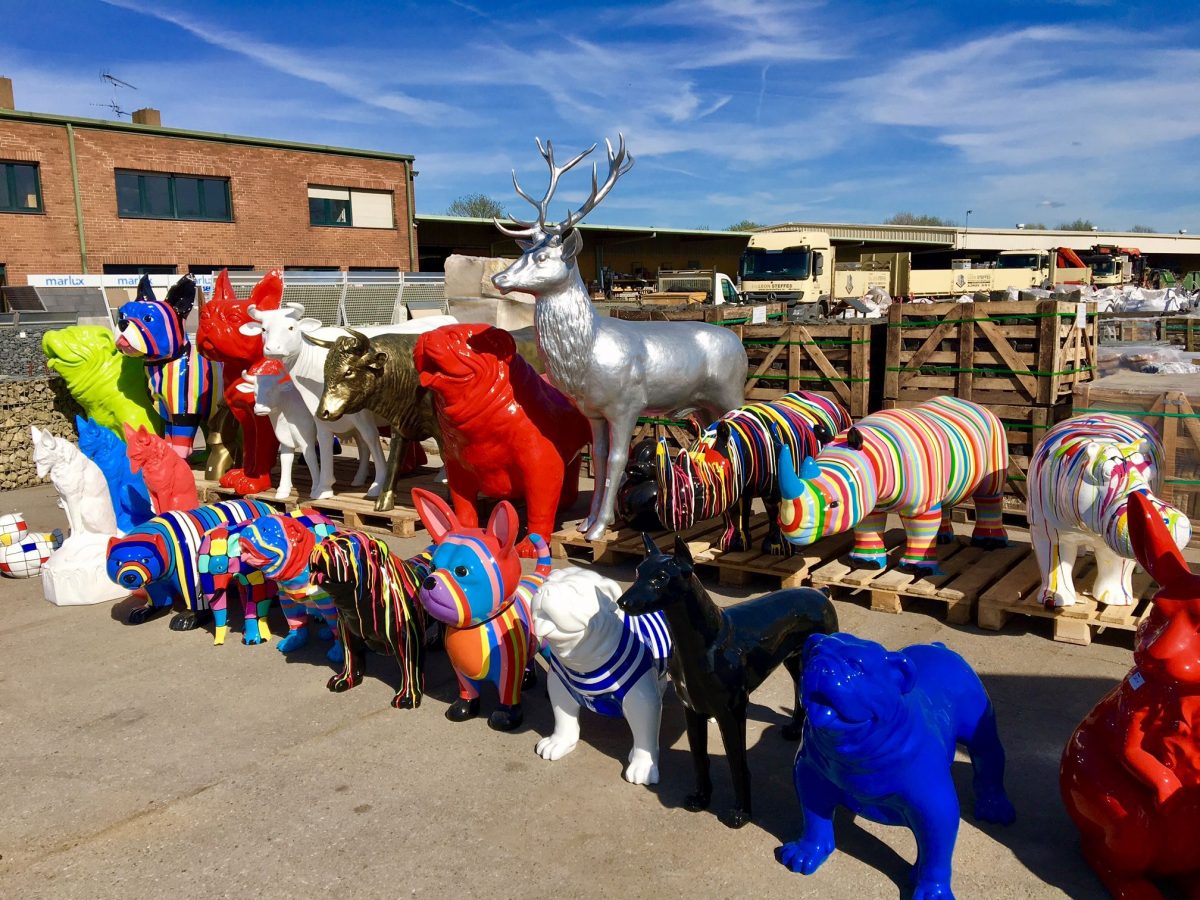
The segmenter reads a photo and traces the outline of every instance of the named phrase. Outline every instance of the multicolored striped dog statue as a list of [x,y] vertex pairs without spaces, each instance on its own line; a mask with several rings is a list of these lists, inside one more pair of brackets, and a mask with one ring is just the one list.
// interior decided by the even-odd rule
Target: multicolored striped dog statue
[[723,515],[726,527],[721,544],[722,549],[736,552],[750,549],[750,525],[753,500],[760,496],[765,503],[769,524],[762,551],[784,555],[791,551],[779,532],[778,519],[780,499],[775,435],[791,450],[794,459],[814,456],[840,432],[851,425],[850,416],[839,404],[815,393],[793,392],[772,401],[746,404],[726,414],[704,430],[691,447],[670,458],[665,440],[659,443],[657,453],[658,512],[668,529],[678,532],[692,527],[695,522]]
[[958,398],[940,397],[910,409],[881,411],[867,416],[813,458],[806,458],[797,474],[789,447],[780,450],[781,525],[784,536],[793,544],[809,545],[821,538],[854,529],[855,541],[850,559],[865,567],[883,568],[887,563],[883,535],[888,513],[898,514],[908,536],[900,568],[920,574],[940,574],[935,543],[952,538],[949,509],[968,498],[974,499],[977,517],[971,543],[990,549],[1008,545],[1002,518],[1002,497],[1009,461],[1003,424],[990,410]]
[[520,703],[522,687],[533,683],[532,659],[537,647],[531,624],[529,601],[550,571],[551,561],[547,544],[536,534],[528,535],[539,555],[535,573],[524,577],[516,547],[519,526],[515,508],[505,500],[497,504],[485,529],[463,527],[447,503],[431,492],[416,488],[411,491],[415,508],[433,538],[432,570],[422,583],[419,597],[427,612],[446,626],[445,647],[459,682],[459,699],[447,709],[446,716],[453,721],[463,721],[478,716],[480,687],[489,681],[498,688],[500,706],[489,716],[489,727],[503,731],[515,729],[524,721]]
[[199,623],[199,614],[208,608],[201,586],[198,562],[200,544],[206,532],[219,526],[233,524],[274,513],[272,508],[258,501],[240,500],[215,503],[187,511],[170,511],[154,517],[121,537],[109,540],[106,564],[107,574],[114,583],[130,592],[145,589],[150,602],[130,612],[129,624],[139,624],[170,608],[176,599],[182,600],[185,609],[171,619],[171,630],[188,631]]

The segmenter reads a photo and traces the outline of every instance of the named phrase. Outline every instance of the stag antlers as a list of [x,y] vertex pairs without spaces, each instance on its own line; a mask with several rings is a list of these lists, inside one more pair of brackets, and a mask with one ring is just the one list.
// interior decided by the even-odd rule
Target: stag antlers
[[561,237],[602,201],[616,183],[620,176],[628,172],[634,162],[633,157],[627,154],[623,134],[619,133],[619,149],[614,153],[610,141],[605,140],[609,169],[604,185],[599,185],[596,165],[593,161],[591,194],[576,212],[569,212],[562,222],[555,224],[546,222],[549,203],[555,193],[560,176],[573,168],[595,150],[595,144],[580,153],[563,165],[556,165],[552,141],[548,140],[544,147],[539,137],[535,139],[539,152],[550,168],[550,181],[542,200],[537,201],[523,190],[513,170],[513,182],[516,192],[538,210],[537,221],[513,220],[517,228],[505,227],[496,217],[493,222],[501,232],[510,237],[536,240],[548,235]]

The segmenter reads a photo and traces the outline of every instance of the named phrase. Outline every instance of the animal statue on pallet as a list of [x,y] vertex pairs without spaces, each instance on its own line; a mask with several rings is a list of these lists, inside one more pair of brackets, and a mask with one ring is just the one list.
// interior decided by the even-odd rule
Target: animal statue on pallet
[[386,543],[361,532],[349,531],[330,536],[315,545],[309,560],[314,583],[329,594],[337,609],[338,636],[345,652],[342,671],[327,682],[328,690],[338,693],[348,690],[362,682],[368,648],[397,659],[402,675],[402,682],[390,705],[398,710],[419,707],[424,693],[424,663],[426,646],[425,611],[416,597],[427,568],[418,561],[400,559],[390,552]]
[[723,550],[738,552],[750,550],[752,505],[755,498],[763,498],[769,523],[761,550],[778,555],[790,554],[790,544],[784,541],[778,526],[780,499],[776,439],[789,449],[793,458],[815,457],[838,434],[851,425],[850,415],[837,403],[813,392],[792,392],[772,401],[751,403],[725,414],[701,433],[694,443],[671,459],[665,440],[660,441],[657,458],[658,514],[671,531],[685,531],[698,522],[722,515],[726,526],[720,545]]
[[414,352],[419,334],[379,334],[372,337],[347,327],[348,334],[331,341],[309,334],[303,335],[306,342],[326,350],[324,386],[316,411],[317,422],[328,423],[359,414],[374,415],[388,423],[391,429],[391,440],[383,486],[376,500],[375,509],[380,512],[394,509],[396,480],[401,472],[401,464],[411,450],[426,438],[434,438],[441,448],[442,439],[430,392],[422,387],[414,363]]
[[1042,576],[1040,603],[1050,609],[1073,605],[1076,599],[1072,570],[1081,544],[1091,545],[1095,555],[1097,571],[1092,593],[1096,602],[1124,607],[1134,603],[1131,582],[1135,565],[1128,529],[1128,507],[1131,494],[1141,494],[1151,501],[1167,524],[1178,547],[1186,547],[1193,529],[1187,516],[1158,498],[1162,490],[1164,450],[1155,432],[1138,419],[1123,415],[1089,413],[1063,421],[1046,432],[1029,462],[1027,505],[1031,537]]
[[31,426],[33,456],[37,477],[44,478],[48,475],[59,497],[59,505],[65,510],[71,535],[87,533],[107,535],[117,534],[118,527],[107,483],[99,467],[82,453],[76,445],[36,426]]
[[868,415],[822,450],[815,459],[807,457],[797,474],[790,449],[785,446],[779,451],[779,476],[782,499],[780,518],[783,536],[795,545],[810,545],[821,538],[855,529],[851,562],[867,568],[885,568],[886,556],[883,534],[888,513],[898,514],[908,537],[900,570],[925,575],[940,575],[935,543],[952,541],[951,508],[972,497],[977,515],[971,543],[989,550],[1008,545],[1002,518],[1002,501],[1008,463],[1007,442],[1002,424],[993,412],[977,404],[951,397],[939,397],[909,409],[888,410]]
[[733,330],[698,322],[632,322],[598,315],[578,271],[577,258],[583,243],[576,225],[600,202],[632,164],[622,137],[616,154],[607,142],[609,172],[604,184],[599,186],[593,165],[591,193],[578,210],[556,224],[546,222],[548,207],[561,176],[592,152],[593,146],[561,166],[555,164],[552,143],[536,145],[550,168],[550,182],[543,199],[537,202],[522,190],[513,172],[516,191],[537,208],[537,221],[517,223],[516,229],[494,223],[505,234],[518,240],[524,253],[516,262],[492,278],[501,294],[519,290],[536,296],[534,318],[538,344],[550,381],[568,397],[591,423],[596,486],[590,511],[581,529],[590,541],[601,539],[614,519],[614,505],[627,460],[630,440],[640,414],[673,415],[696,409],[704,425],[742,404],[748,366],[745,350]]
[[1200,722],[1200,578],[1191,572],[1153,499],[1136,492],[1129,498],[1128,531],[1136,559],[1161,586],[1137,634],[1132,668],[1121,683],[1104,696],[1073,733],[1063,753],[1059,788],[1068,813],[1080,831],[1083,855],[1114,898],[1162,898],[1154,881],[1173,882],[1183,896],[1194,896],[1200,872]]
[[633,744],[624,773],[625,780],[636,785],[658,783],[659,737],[662,701],[672,647],[670,633],[662,612],[628,617],[616,606],[623,589],[618,583],[587,569],[573,567],[552,571],[532,598],[531,611],[534,633],[549,651],[549,694],[554,713],[554,732],[537,743],[536,751],[542,759],[557,760],[574,750],[579,738],[579,717],[581,706],[606,717],[625,717],[633,734]]
[[54,552],[62,546],[65,537],[59,528],[49,532],[30,532],[20,514],[0,516],[0,575],[13,578],[29,578],[39,574]]
[[[419,336],[414,358],[421,385],[431,392],[441,438],[451,500],[460,522],[468,527],[478,527],[477,499],[481,495],[491,499],[526,500],[528,531],[548,542],[555,529],[556,513],[571,506],[577,497],[581,449],[591,441],[590,424],[566,396],[541,377],[517,351],[516,341],[511,333],[485,324],[447,325]],[[521,557],[535,558],[536,551],[528,536],[517,547]]]
[[709,717],[716,719],[731,771],[735,800],[733,808],[719,818],[727,827],[740,828],[752,818],[750,775],[746,753],[746,717],[750,694],[782,663],[796,684],[793,719],[782,731],[787,740],[799,739],[805,717],[800,694],[801,651],[810,634],[830,634],[838,630],[837,614],[826,594],[811,588],[782,589],[723,609],[713,602],[695,574],[693,558],[686,543],[677,534],[673,556],[661,552],[648,535],[643,535],[648,557],[637,566],[635,583],[618,599],[618,607],[631,617],[662,612],[669,629],[672,643],[670,671],[676,692],[685,706],[688,739],[695,769],[696,790],[685,799],[685,807],[694,812],[708,808],[712,792],[707,745]]
[[198,559],[200,543],[206,532],[219,526],[239,523],[275,512],[268,505],[255,500],[235,500],[205,505],[186,511],[169,511],[158,515],[119,538],[114,537],[108,543],[106,568],[109,580],[129,592],[145,590],[149,603],[130,612],[128,624],[140,624],[171,608],[178,598],[185,608],[171,618],[170,629],[178,631],[190,630],[207,618],[208,610],[200,582]]
[[302,454],[314,485],[319,477],[316,424],[280,361],[276,359],[262,359],[246,370],[244,379],[238,383],[236,389],[252,397],[255,416],[267,416],[279,445],[280,477],[275,497],[282,500],[291,496],[293,489],[292,476],[296,452]]
[[125,429],[127,458],[126,466],[133,475],[142,477],[147,488],[155,514],[161,514],[170,511],[195,509],[201,505],[195,478],[186,460],[179,456],[168,441],[141,428],[135,430],[126,425]]
[[269,490],[271,485],[270,473],[276,461],[278,444],[272,424],[267,417],[255,414],[253,398],[241,388],[247,383],[246,370],[265,357],[261,336],[243,333],[242,327],[251,321],[250,309],[255,307],[272,310],[279,309],[283,291],[282,272],[273,268],[256,284],[247,300],[238,300],[225,269],[215,279],[212,297],[201,303],[196,343],[205,358],[221,365],[224,402],[240,426],[242,437],[241,466],[229,469],[218,480],[222,486],[231,488],[241,495]]
[[163,432],[164,424],[149,393],[144,365],[139,360],[125,355],[116,349],[115,339],[110,329],[100,326],[72,326],[46,332],[42,340],[42,349],[47,358],[48,367],[63,377],[72,396],[80,405],[87,416],[120,437],[125,424],[145,428],[159,434]]
[[[343,329],[323,328],[319,319],[304,316],[303,304],[288,303],[276,310],[262,310],[252,305],[249,311],[253,321],[240,326],[244,335],[262,335],[265,357],[281,360],[311,415],[315,418],[326,385],[325,376],[328,348],[321,344],[347,334]],[[313,499],[325,499],[333,496],[334,470],[332,465],[334,435],[357,435],[359,466],[352,484],[359,485],[366,483],[368,458],[373,466],[374,478],[365,495],[376,499],[385,486],[383,481],[387,466],[379,438],[378,422],[374,415],[365,411],[345,415],[335,421],[317,420],[317,437],[321,474],[314,482]],[[416,333],[456,321],[451,316],[433,316],[394,325],[362,328],[360,332],[369,338],[386,333]]]
[[310,560],[315,544],[337,533],[337,525],[314,510],[300,509],[287,514],[277,514],[252,520],[240,530],[239,541],[242,564],[259,571],[278,585],[281,603],[289,630],[276,647],[280,652],[289,653],[306,646],[309,636],[309,626],[317,619],[323,619],[335,641],[325,657],[338,666],[344,664],[343,645],[336,637],[337,621],[337,608],[329,594],[312,583]]
[[498,502],[485,529],[464,527],[449,506],[439,496],[415,487],[412,492],[414,506],[434,542],[430,571],[421,584],[419,598],[429,615],[445,625],[445,647],[459,683],[459,699],[445,711],[451,721],[464,721],[478,716],[480,688],[487,682],[496,686],[500,706],[489,715],[488,726],[501,732],[516,729],[522,722],[521,691],[534,683],[533,656],[538,649],[529,612],[530,599],[550,572],[551,561],[547,545],[536,535],[530,536],[539,553],[534,573],[523,578],[520,559],[515,550],[519,527],[516,511],[508,501]]
[[[131,470],[126,442],[109,430],[92,420],[76,416],[76,426],[79,436],[79,450],[98,466],[105,478],[119,531],[123,533],[154,516],[155,512],[144,476]],[[194,482],[188,472],[194,493]]]
[[913,898],[953,898],[951,883],[953,852],[961,815],[952,770],[957,743],[967,748],[974,772],[975,818],[1008,826],[1016,817],[1004,787],[1005,759],[990,698],[978,676],[961,656],[939,643],[913,645],[891,653],[878,643],[840,633],[810,636],[804,648],[801,689],[806,715],[802,744],[794,762],[794,783],[804,819],[801,837],[778,848],[775,855],[789,870],[807,875],[814,873],[835,850],[834,811],[839,805],[873,822],[911,828],[918,847]]
[[214,408],[209,420],[205,433],[207,456],[204,462],[205,468],[205,479],[219,483],[222,477],[237,465],[242,455],[242,440],[240,425],[224,401],[223,391],[219,396],[214,397]]
[[658,514],[658,488],[657,484],[658,462],[658,441],[648,435],[632,448],[615,506],[617,518],[625,526],[639,531],[654,532],[669,530],[662,524]]
[[192,453],[196,433],[211,413],[214,389],[212,365],[192,343],[184,329],[184,324],[195,302],[196,286],[194,277],[187,273],[169,289],[165,301],[156,300],[148,275],[140,280],[136,299],[122,305],[118,311],[116,348],[126,355],[144,360],[151,394],[156,400],[158,411],[165,423],[164,436],[181,457],[186,458]]

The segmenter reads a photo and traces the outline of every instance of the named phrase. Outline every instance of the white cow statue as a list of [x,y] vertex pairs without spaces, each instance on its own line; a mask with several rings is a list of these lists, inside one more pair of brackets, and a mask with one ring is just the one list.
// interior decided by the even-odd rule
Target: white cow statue
[[[276,359],[264,359],[247,369],[244,381],[238,384],[238,390],[253,396],[255,415],[267,415],[279,444],[280,476],[275,498],[282,500],[290,497],[293,489],[293,469],[296,452],[302,454],[311,476],[314,493],[319,474],[316,423],[287,373],[282,362]],[[365,456],[360,462],[360,466],[365,463]]]
[[1042,579],[1040,601],[1048,610],[1072,605],[1077,601],[1072,571],[1080,546],[1090,545],[1096,557],[1096,579],[1091,593],[1097,602],[1123,607],[1135,603],[1130,582],[1136,564],[1127,525],[1129,495],[1142,492],[1159,511],[1179,548],[1185,547],[1192,536],[1189,518],[1157,497],[1162,488],[1163,449],[1156,434],[1139,420],[1121,415],[1091,413],[1070,418],[1049,430],[1034,452],[1028,474],[1028,513],[1031,537],[1038,560]]

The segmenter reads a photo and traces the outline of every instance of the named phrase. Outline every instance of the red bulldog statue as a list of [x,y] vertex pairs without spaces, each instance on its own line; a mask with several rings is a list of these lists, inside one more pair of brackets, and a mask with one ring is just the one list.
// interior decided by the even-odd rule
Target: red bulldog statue
[[[528,530],[549,542],[558,510],[571,506],[577,496],[581,448],[591,441],[591,426],[571,401],[549,383],[517,352],[514,337],[505,330],[482,324],[445,325],[420,336],[415,349],[415,362],[422,386],[432,391],[441,432],[451,499],[457,516],[464,528],[479,527],[476,497],[526,501]],[[516,548],[522,557],[536,558],[536,551],[528,536]]]
[[1162,898],[1155,881],[1176,881],[1188,897],[1200,896],[1200,577],[1190,571],[1161,517],[1142,493],[1130,496],[1128,518],[1131,543],[1139,562],[1161,586],[1150,614],[1137,631],[1134,654],[1135,665],[1119,686],[1107,694],[1077,728],[1064,750],[1059,784],[1067,810],[1081,832],[1083,855],[1115,898]]
[[220,484],[244,495],[268,490],[271,486],[271,473],[278,451],[278,442],[268,417],[255,415],[253,395],[239,389],[239,384],[249,384],[244,374],[247,369],[263,359],[263,340],[261,336],[248,336],[240,333],[239,327],[250,320],[247,308],[252,304],[261,309],[278,309],[282,298],[283,285],[281,272],[276,269],[267,273],[254,288],[248,300],[237,300],[225,269],[215,279],[212,297],[201,305],[196,341],[202,356],[221,365],[224,400],[241,427],[243,436],[243,452],[242,467],[228,470],[220,479]]

